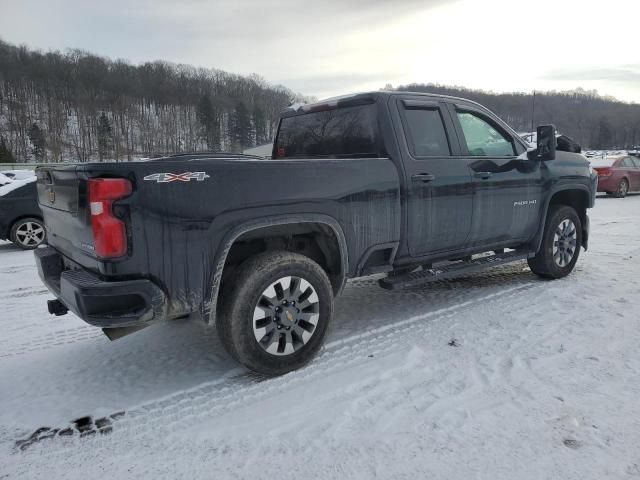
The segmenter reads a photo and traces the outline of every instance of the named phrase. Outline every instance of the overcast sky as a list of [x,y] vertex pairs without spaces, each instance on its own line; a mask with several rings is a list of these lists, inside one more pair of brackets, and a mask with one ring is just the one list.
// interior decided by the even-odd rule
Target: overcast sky
[[637,23],[640,18],[640,0],[260,0],[0,0],[0,36],[5,41],[45,50],[77,48],[113,58],[123,58],[135,63],[160,59],[246,74],[257,73],[272,83],[282,84],[306,95],[322,97],[415,82],[432,82],[498,91],[565,90],[580,87],[640,104],[640,38]]

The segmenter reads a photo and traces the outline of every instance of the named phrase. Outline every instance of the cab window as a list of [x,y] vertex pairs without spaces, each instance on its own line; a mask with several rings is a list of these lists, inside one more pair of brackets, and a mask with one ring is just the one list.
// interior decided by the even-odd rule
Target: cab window
[[377,122],[376,108],[374,104],[362,105],[336,108],[282,118],[275,143],[275,158],[340,158],[381,157],[380,144]]
[[490,123],[484,119],[472,112],[458,111],[457,116],[461,126],[470,156],[488,156],[492,157],[501,156],[511,156],[515,155],[515,151],[512,139],[506,136]]
[[407,127],[406,131],[408,143],[414,156],[418,157],[431,156],[450,156],[451,152],[449,143],[439,108],[407,108],[404,112]]

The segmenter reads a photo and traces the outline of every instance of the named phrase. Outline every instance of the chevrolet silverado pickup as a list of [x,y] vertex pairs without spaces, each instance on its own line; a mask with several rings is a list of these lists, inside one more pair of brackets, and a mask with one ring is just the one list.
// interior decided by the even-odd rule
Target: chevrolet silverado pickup
[[89,324],[102,328],[112,340],[158,321],[191,316],[215,325],[228,354],[252,370],[269,375],[281,374],[306,364],[319,349],[333,315],[334,301],[348,279],[377,273],[383,289],[407,288],[509,262],[527,260],[532,272],[547,279],[569,275],[590,238],[587,210],[594,205],[597,179],[583,154],[557,150],[553,125],[538,127],[536,149],[532,149],[504,122],[481,105],[461,98],[404,92],[376,92],[353,95],[286,109],[281,116],[271,159],[229,154],[186,154],[139,162],[45,166],[37,169],[39,202],[44,215],[48,245],[35,250],[40,277],[58,299],[49,301],[49,312],[59,315],[71,310]]

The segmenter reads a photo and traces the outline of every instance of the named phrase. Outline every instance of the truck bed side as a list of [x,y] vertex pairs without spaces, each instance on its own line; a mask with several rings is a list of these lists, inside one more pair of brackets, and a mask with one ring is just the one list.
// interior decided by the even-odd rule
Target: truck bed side
[[[371,247],[398,242],[400,235],[400,199],[398,174],[395,165],[389,159],[322,159],[268,160],[232,159],[163,160],[121,164],[89,164],[70,167],[39,169],[39,202],[44,213],[50,244],[70,261],[108,280],[149,279],[168,295],[168,316],[173,317],[199,310],[205,314],[212,296],[218,295],[214,288],[215,267],[228,250],[229,233],[242,230],[243,225],[268,225],[270,221],[281,222],[289,216],[294,221],[322,216],[335,220],[341,229],[346,243],[346,276],[355,276],[360,261]],[[87,205],[87,180],[94,177],[126,177],[133,183],[133,193],[113,206],[126,221],[129,250],[126,256],[111,260],[98,260],[93,251],[90,214]],[[202,172],[201,179],[192,175],[190,180],[173,178],[188,173]],[[155,174],[173,174],[168,177]]]

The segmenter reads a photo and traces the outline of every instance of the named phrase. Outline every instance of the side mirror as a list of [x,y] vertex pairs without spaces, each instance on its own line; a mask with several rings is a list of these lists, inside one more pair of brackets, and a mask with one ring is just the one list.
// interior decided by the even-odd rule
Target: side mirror
[[537,139],[536,158],[540,161],[547,161],[554,160],[556,155],[556,129],[554,125],[542,125],[537,127]]

